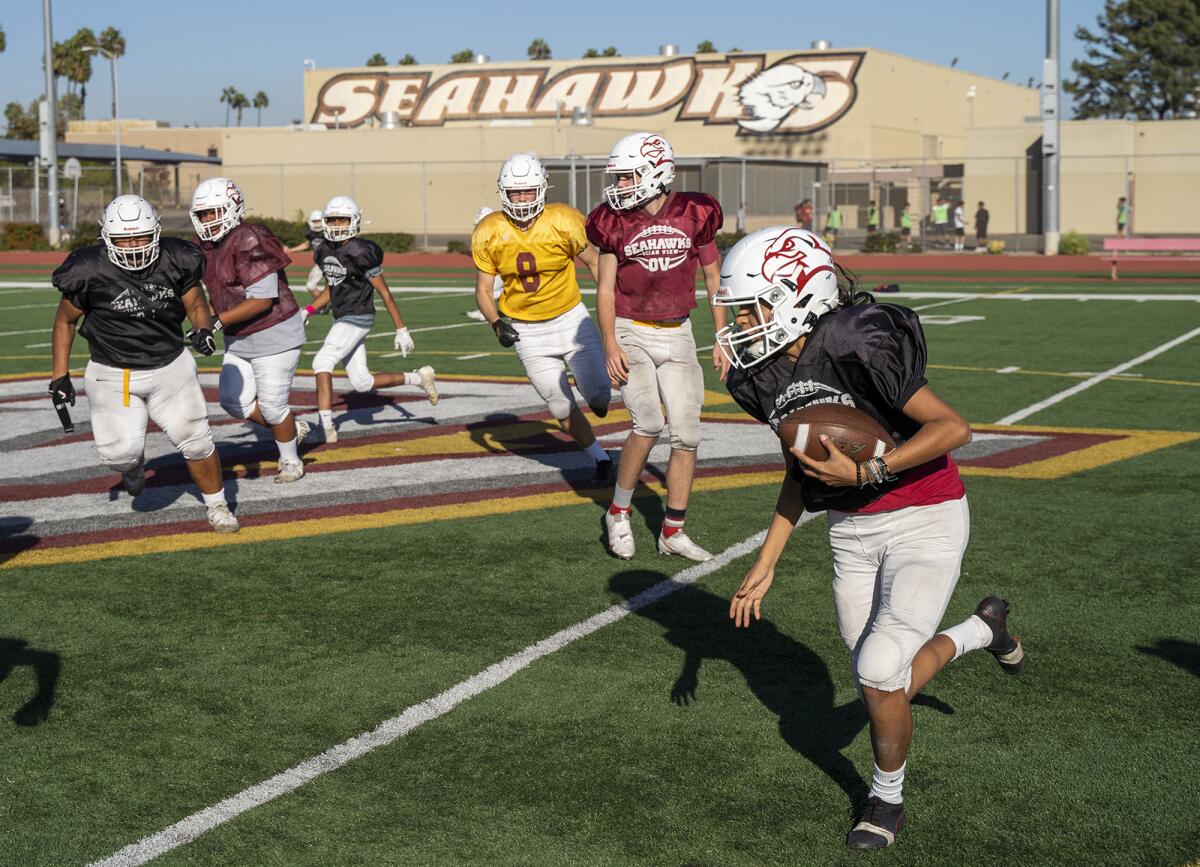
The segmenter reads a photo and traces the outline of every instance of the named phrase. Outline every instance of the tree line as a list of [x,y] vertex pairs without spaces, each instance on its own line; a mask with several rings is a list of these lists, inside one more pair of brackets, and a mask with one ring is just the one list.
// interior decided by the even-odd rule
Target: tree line
[[225,126],[229,126],[230,113],[231,109],[236,115],[236,125],[240,128],[245,108],[252,107],[257,110],[257,125],[261,126],[261,110],[269,106],[269,97],[264,91],[260,90],[252,98],[248,98],[234,86],[228,86],[222,92],[219,101],[226,106]]
[[[552,60],[552,49],[544,38],[535,38],[527,48],[527,55],[529,60]],[[612,57],[621,56],[616,46],[609,46],[602,49],[587,48],[581,57],[585,58]],[[449,63],[471,63],[477,53],[471,47],[452,53]],[[364,64],[369,67],[388,66],[386,55],[376,52]],[[712,53],[718,51],[710,40],[704,40],[696,46],[696,53]],[[419,61],[411,54],[406,54],[394,64],[400,66],[417,64]],[[730,51],[737,51],[740,49],[734,48]]]

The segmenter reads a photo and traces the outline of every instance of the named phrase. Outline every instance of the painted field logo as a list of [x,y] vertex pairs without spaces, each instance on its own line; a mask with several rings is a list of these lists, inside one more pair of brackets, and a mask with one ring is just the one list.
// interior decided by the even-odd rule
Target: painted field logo
[[672,226],[662,225],[653,225],[643,230],[627,243],[624,248],[625,255],[640,263],[648,272],[655,273],[670,270],[680,265],[685,261],[692,246],[692,239],[680,230]]
[[309,120],[329,126],[355,127],[388,113],[414,126],[438,126],[454,121],[483,121],[517,119],[551,119],[587,107],[595,118],[642,118],[662,114],[664,122],[696,122],[734,127],[737,135],[794,134],[813,132],[833,123],[852,107],[857,95],[855,77],[864,55],[859,52],[781,53],[738,53],[717,60],[708,55],[626,62],[598,60],[587,63],[554,62],[512,67],[396,67],[392,69],[337,73],[309,72],[305,80],[319,82]]

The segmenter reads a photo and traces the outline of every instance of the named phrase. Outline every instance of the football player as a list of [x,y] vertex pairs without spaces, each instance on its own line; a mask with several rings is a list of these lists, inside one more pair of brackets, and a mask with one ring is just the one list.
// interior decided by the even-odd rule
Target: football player
[[185,339],[202,355],[212,355],[216,347],[209,311],[200,283],[205,271],[205,255],[193,244],[176,238],[161,238],[158,215],[146,201],[136,195],[122,195],[107,205],[101,223],[102,243],[74,250],[53,274],[52,282],[62,295],[55,317],[52,340],[53,370],[49,391],[56,405],[75,402],[75,392],[69,373],[69,358],[78,320],[84,317],[81,329],[91,352],[85,375],[93,437],[103,463],[120,473],[123,487],[134,498],[144,489],[144,449],[148,420],[153,420],[185,458],[187,469],[201,493],[211,528],[218,533],[235,533],[240,528],[225,499],[221,468],[208,421],[206,403],[191,354],[186,351],[180,327],[186,315],[192,326]]
[[[497,180],[502,211],[489,214],[478,223],[472,237],[472,254],[477,270],[476,303],[503,347],[514,347],[533,387],[568,434],[595,462],[594,484],[611,484],[611,458],[597,442],[592,427],[577,404],[566,374],[569,367],[578,389],[596,416],[606,417],[612,395],[600,339],[580,295],[574,261],[577,256],[595,277],[598,253],[588,242],[583,214],[568,205],[545,202],[549,182],[543,165],[532,153],[518,153],[504,162]],[[498,302],[493,298],[493,282],[500,277],[504,286]]]
[[[683,530],[700,438],[700,413],[704,398],[704,381],[689,316],[695,304],[696,265],[700,266],[710,299],[719,286],[719,254],[713,239],[724,221],[720,204],[707,194],[670,191],[675,175],[674,152],[663,136],[643,131],[621,138],[612,149],[606,171],[613,181],[605,190],[606,201],[594,209],[587,220],[587,237],[599,250],[597,310],[609,375],[621,388],[622,399],[632,418],[632,429],[622,449],[613,501],[606,516],[607,544],[612,555],[629,560],[636,552],[629,516],[633,491],[666,421],[670,428],[671,456],[668,464],[666,516],[657,543],[658,551],[702,562],[712,555],[692,541]],[[723,355],[714,348],[713,363],[724,378],[726,367]],[[717,328],[724,326],[724,308],[712,309]]]
[[917,314],[903,307],[879,303],[857,291],[853,277],[835,268],[830,248],[817,235],[794,226],[759,230],[738,242],[725,259],[716,304],[736,309],[735,323],[716,335],[734,368],[727,377],[727,388],[744,410],[777,431],[782,418],[806,406],[833,401],[863,411],[880,423],[899,445],[882,456],[856,463],[822,435],[829,458],[820,462],[795,449],[783,449],[787,467],[774,516],[758,556],[731,601],[730,616],[740,628],[761,617],[761,602],[772,584],[777,563],[802,511],[826,510],[834,570],[833,589],[838,624],[869,719],[875,764],[867,806],[846,839],[852,849],[891,846],[905,821],[902,788],[912,732],[911,700],[947,664],[970,650],[988,649],[1006,673],[1019,674],[1025,657],[1020,641],[1007,631],[1008,602],[992,595],[982,600],[968,619],[937,633],[958,578],[970,528],[965,492],[950,451],[971,441],[971,431],[964,419],[932,391],[925,378],[926,346]]
[[216,317],[213,326],[224,334],[225,352],[219,380],[219,397],[222,407],[234,418],[251,421],[272,431],[279,457],[274,483],[289,483],[302,479],[305,471],[297,447],[309,429],[308,423],[297,421],[289,404],[291,386],[305,336],[304,323],[284,272],[291,260],[274,234],[262,224],[244,222],[245,206],[241,189],[228,178],[213,178],[200,183],[193,196],[190,216],[207,261],[205,282]]
[[[492,287],[493,301],[497,303],[504,287],[504,280],[498,273],[494,278]],[[473,226],[477,226],[482,219],[494,212],[494,209],[484,206],[477,211],[474,217]],[[483,312],[477,307],[467,311],[465,315],[469,318],[481,322],[488,322]]]
[[322,269],[329,289],[301,312],[305,318],[332,304],[334,322],[313,362],[317,383],[319,415],[327,443],[335,443],[338,438],[332,411],[332,376],[334,368],[344,365],[352,387],[359,393],[409,384],[422,387],[432,405],[436,405],[439,397],[433,368],[429,365],[408,373],[371,373],[367,364],[365,341],[375,321],[374,295],[378,293],[395,326],[394,348],[405,357],[416,347],[408,329],[405,325],[383,276],[383,251],[375,242],[359,236],[362,220],[360,209],[352,198],[335,195],[323,209],[323,240],[314,250],[314,259]]
[[[285,248],[288,253],[304,252],[310,250],[315,251],[317,246],[324,240],[322,229],[322,210],[312,210],[309,215],[305,232],[305,240],[293,246]],[[323,286],[324,276],[319,265],[314,264],[308,275],[305,287],[313,301],[326,290]]]

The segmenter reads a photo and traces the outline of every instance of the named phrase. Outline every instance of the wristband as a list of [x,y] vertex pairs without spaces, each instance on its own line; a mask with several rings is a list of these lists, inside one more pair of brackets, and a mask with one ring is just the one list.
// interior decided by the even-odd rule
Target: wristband
[[212,316],[212,330],[214,333],[218,333],[223,329],[224,325],[218,316]]
[[306,313],[311,316],[316,312],[316,308],[311,305],[307,305],[305,308]]

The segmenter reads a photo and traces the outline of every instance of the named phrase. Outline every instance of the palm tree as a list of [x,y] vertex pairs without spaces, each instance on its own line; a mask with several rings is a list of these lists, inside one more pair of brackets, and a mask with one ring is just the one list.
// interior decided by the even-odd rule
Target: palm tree
[[260,90],[253,96],[252,106],[258,111],[257,125],[261,127],[261,110],[269,106],[269,100],[268,96],[265,92]]
[[230,104],[236,113],[236,125],[240,127],[242,120],[244,109],[251,104],[245,95],[237,90]]
[[[110,26],[101,33],[97,41],[98,46],[104,54],[114,61],[124,55],[126,50],[126,41],[120,31]],[[112,95],[112,116],[115,120],[117,115],[116,94],[115,89]]]
[[381,53],[376,52],[366,62],[366,66],[371,67],[386,66],[388,65],[386,57]]
[[530,44],[527,50],[529,60],[547,60],[551,59],[551,49],[544,39],[536,38]]
[[233,99],[238,93],[236,87],[230,86],[224,89],[221,94],[220,101],[226,104],[226,113],[225,126],[229,126],[229,114]]
[[2,27],[0,27],[0,52],[5,51],[6,47],[6,40],[5,33]]

